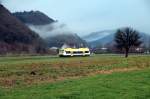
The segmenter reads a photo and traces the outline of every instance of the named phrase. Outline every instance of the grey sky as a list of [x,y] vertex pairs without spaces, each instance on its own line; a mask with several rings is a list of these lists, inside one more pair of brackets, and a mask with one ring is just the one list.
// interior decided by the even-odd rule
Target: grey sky
[[13,12],[17,11],[21,11],[28,10],[26,11],[35,10],[39,10],[43,12],[49,16],[50,17],[60,21],[61,23],[65,23],[73,32],[82,34],[109,29],[115,29],[121,27],[130,26],[140,31],[145,32],[150,34],[150,8],[148,4],[147,3],[148,0],[4,0],[3,4],[11,11]]

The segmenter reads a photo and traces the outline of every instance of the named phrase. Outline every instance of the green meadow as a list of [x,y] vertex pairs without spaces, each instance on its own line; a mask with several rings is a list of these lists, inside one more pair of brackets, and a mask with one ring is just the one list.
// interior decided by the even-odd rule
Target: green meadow
[[29,56],[7,57],[0,57],[0,99],[149,99],[150,97],[150,56],[146,55],[132,55],[127,58],[121,55],[93,55],[89,57],[70,57],[60,58],[56,56]]

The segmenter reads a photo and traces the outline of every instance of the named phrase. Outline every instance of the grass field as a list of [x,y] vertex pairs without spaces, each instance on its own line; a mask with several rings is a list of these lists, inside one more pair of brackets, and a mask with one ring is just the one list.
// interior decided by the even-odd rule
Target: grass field
[[142,55],[133,55],[128,58],[124,58],[124,56],[116,55],[97,55],[89,57],[79,57],[61,58],[54,56],[55,57],[45,56],[38,56],[4,57],[0,57],[0,99],[110,99],[114,98],[119,99],[117,98],[124,99],[146,99],[150,98],[150,56]]

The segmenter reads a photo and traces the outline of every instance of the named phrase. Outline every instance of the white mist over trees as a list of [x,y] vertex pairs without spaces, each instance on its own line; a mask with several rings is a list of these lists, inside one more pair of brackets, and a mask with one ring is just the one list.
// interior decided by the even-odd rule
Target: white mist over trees
[[74,32],[70,31],[70,30],[67,26],[67,25],[62,23],[56,22],[53,23],[45,25],[34,25],[28,24],[29,28],[37,33],[42,37],[44,38],[58,35],[65,34],[71,34]]

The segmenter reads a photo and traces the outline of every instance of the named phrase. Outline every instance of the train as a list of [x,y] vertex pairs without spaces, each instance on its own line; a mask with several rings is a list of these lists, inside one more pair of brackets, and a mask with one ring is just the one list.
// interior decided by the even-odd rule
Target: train
[[59,55],[60,57],[67,56],[90,56],[91,53],[89,48],[63,48],[65,49],[60,49],[59,51]]

